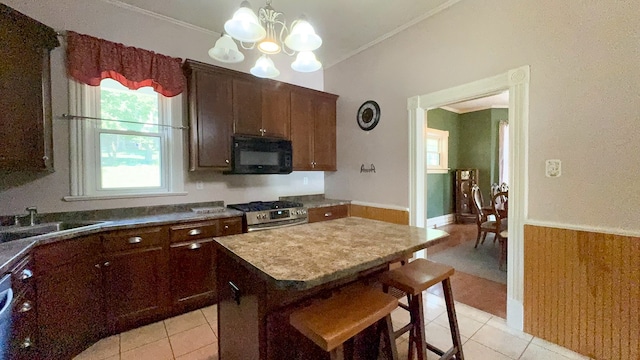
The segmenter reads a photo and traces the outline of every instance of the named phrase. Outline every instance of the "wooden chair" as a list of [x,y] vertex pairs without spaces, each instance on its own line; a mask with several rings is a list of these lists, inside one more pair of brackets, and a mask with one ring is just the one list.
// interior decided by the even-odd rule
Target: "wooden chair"
[[502,270],[505,264],[506,259],[508,235],[508,222],[507,218],[508,214],[508,192],[498,192],[492,196],[492,204],[496,218],[496,226],[501,230],[496,234],[496,238],[499,242],[501,247],[501,254],[499,262],[499,268]]
[[472,201],[476,211],[477,237],[476,242],[474,247],[478,248],[477,247],[479,243],[484,243],[485,238],[487,233],[493,233],[497,238],[500,231],[505,229],[501,229],[500,224],[497,220],[488,220],[488,215],[482,203],[482,195],[479,187],[475,184],[471,188]]
[[307,307],[299,309],[290,315],[290,324],[322,349],[330,353],[331,360],[341,360],[345,359],[344,343],[365,329],[377,323],[379,336],[381,334],[387,344],[386,349],[388,350],[387,359],[399,360],[392,327],[390,314],[398,305],[398,299],[377,289],[362,285],[355,285],[345,289],[327,299],[318,301]]

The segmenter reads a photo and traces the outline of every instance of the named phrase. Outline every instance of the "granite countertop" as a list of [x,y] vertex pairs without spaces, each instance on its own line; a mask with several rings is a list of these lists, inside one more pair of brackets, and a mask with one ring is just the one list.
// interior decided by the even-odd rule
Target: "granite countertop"
[[284,228],[227,236],[215,239],[222,250],[239,261],[262,278],[273,283],[276,288],[302,290],[307,289],[369,269],[399,258],[409,256],[416,251],[432,246],[444,240],[449,235],[441,230],[419,228],[354,217],[345,218]]
[[302,203],[306,208],[312,208],[325,207],[339,205],[346,205],[351,203],[351,200],[329,199],[325,198],[324,194],[317,194],[313,195],[291,196],[281,197],[280,196],[280,200],[284,200],[298,202]]
[[193,212],[179,212],[173,213],[130,217],[123,219],[106,221],[100,224],[50,233],[49,234],[39,235],[23,239],[0,243],[0,275],[10,270],[17,260],[24,256],[31,249],[36,246],[47,244],[82,236],[105,231],[118,230],[138,227],[143,226],[154,226],[170,224],[177,224],[187,222],[209,220],[239,216],[243,216],[242,212],[227,208],[223,211],[211,213],[200,214]]

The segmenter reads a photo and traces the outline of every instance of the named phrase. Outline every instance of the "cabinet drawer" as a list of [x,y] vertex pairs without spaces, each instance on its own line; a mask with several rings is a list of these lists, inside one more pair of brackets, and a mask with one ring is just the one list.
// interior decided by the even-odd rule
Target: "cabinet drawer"
[[27,256],[20,260],[14,267],[11,271],[12,277],[12,284],[13,290],[16,295],[21,293],[28,288],[32,288],[34,286],[33,271],[33,262],[31,261],[31,257]]
[[171,227],[170,229],[171,243],[186,242],[206,238],[213,237],[218,234],[219,222],[218,220],[210,220],[212,221],[199,222],[177,225]]
[[102,235],[103,248],[105,252],[113,252],[130,250],[144,248],[162,246],[166,238],[166,229],[162,227],[151,227],[145,228],[116,231]]
[[220,220],[220,228],[217,236],[222,236],[238,234],[242,233],[242,217],[235,217],[233,218],[226,218]]
[[349,216],[348,207],[347,205],[336,205],[334,206],[322,207],[316,208],[312,208],[308,210],[309,223],[329,220],[347,217]]
[[62,266],[85,261],[93,261],[99,257],[102,249],[100,238],[97,235],[61,241],[46,245],[36,247],[34,251],[34,266],[37,275],[53,271]]

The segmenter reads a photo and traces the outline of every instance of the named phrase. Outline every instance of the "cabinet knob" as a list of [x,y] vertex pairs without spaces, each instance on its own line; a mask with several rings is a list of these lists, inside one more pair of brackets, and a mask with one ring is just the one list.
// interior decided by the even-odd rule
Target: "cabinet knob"
[[26,337],[20,344],[20,348],[22,349],[26,349],[30,348],[33,344],[32,339],[31,341],[30,337]]
[[28,269],[24,269],[21,273],[20,277],[20,280],[26,280],[32,277],[33,276],[33,272],[32,271]]
[[225,161],[226,164],[229,164],[230,162],[227,158]]
[[45,161],[49,160],[49,157],[45,155],[45,157],[44,155],[42,159]]
[[191,250],[196,250],[201,248],[201,244],[199,243],[193,243],[187,247]]
[[99,269],[100,269],[101,265],[100,267],[100,264],[95,264],[94,266]]
[[224,229],[227,230],[229,229],[229,226],[228,225],[224,225]]
[[19,310],[19,312],[23,313],[32,310],[33,306],[31,302],[32,301],[25,301],[22,305]]
[[134,236],[136,237],[131,237],[128,239],[128,243],[131,244],[135,244],[140,243],[142,242],[142,238],[138,236]]
[[333,215],[332,214],[331,212],[328,212],[324,214],[325,217],[329,217]]
[[110,262],[108,261],[104,263],[103,266],[105,267],[109,267],[110,266]]
[[189,237],[190,236],[194,236],[199,235],[203,232],[202,231],[201,229],[193,229],[188,232]]

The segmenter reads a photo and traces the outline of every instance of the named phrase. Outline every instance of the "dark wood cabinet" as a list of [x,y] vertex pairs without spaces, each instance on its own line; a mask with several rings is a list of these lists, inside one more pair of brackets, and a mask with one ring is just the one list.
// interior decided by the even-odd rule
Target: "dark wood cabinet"
[[314,208],[308,208],[308,215],[309,223],[317,222],[336,219],[347,217],[349,217],[349,205],[333,205],[335,206],[330,206]]
[[0,124],[0,171],[53,171],[52,125],[49,51],[60,45],[55,30],[22,14],[3,4],[0,4],[0,59]]
[[36,307],[35,286],[34,282],[33,265],[31,257],[27,256],[17,262],[17,263],[11,271],[12,277],[12,285],[14,293],[14,298],[10,305],[12,308],[12,324],[9,348],[9,358],[13,360],[32,359],[37,355],[38,329],[37,328]]
[[215,250],[212,237],[238,234],[242,232],[242,217],[222,219],[176,225],[171,227],[170,269],[172,308],[173,313],[182,313],[213,304],[217,301],[215,262]]
[[262,122],[263,136],[287,139],[290,138],[290,87],[283,83],[270,81],[262,85]]
[[189,167],[191,171],[205,169],[228,170],[230,166],[231,150],[231,138],[233,131],[232,79],[227,73],[198,62],[187,60],[184,66],[184,70],[187,78],[188,88],[187,98],[188,106],[188,115],[190,131],[190,163]]
[[478,183],[478,169],[457,169],[455,173],[455,187],[454,198],[455,196],[456,223],[459,223],[471,221],[475,221],[476,215],[471,192],[472,185]]
[[293,150],[293,170],[307,170],[336,171],[336,104],[337,96],[311,90],[296,90],[291,91],[291,138]]
[[[34,252],[37,298],[37,323],[39,330],[38,339],[33,339],[42,359],[71,358],[81,352],[106,334],[103,300],[101,261],[101,244],[99,236],[89,236],[37,247]],[[21,337],[20,342],[26,341]]]
[[105,253],[102,265],[104,280],[104,291],[106,306],[107,325],[110,333],[117,333],[163,317],[169,311],[169,274],[168,232],[166,227],[151,227],[145,228],[110,232],[102,235],[103,246]]
[[262,98],[261,83],[244,77],[236,76],[232,77],[233,87],[233,114],[234,134],[243,135],[262,136]]

